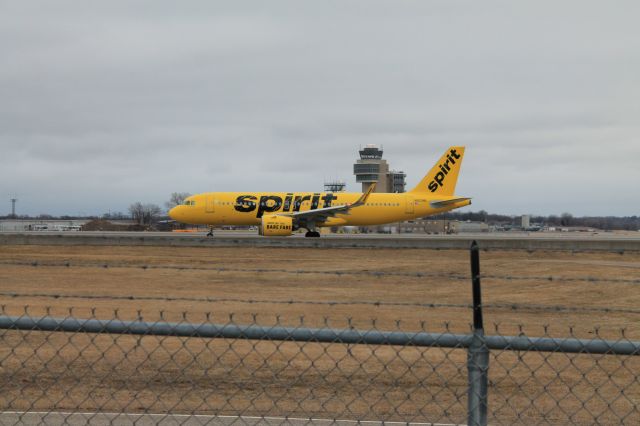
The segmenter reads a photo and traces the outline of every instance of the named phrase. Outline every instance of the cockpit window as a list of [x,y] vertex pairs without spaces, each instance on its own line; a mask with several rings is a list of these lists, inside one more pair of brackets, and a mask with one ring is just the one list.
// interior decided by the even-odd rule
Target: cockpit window
[[195,201],[193,200],[188,200],[184,201],[183,205],[190,206],[191,206],[195,205]]

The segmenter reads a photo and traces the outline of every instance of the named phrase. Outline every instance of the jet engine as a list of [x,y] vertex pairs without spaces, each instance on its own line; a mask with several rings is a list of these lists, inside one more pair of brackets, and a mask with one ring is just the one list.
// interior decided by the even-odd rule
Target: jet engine
[[261,218],[261,223],[259,230],[260,235],[269,236],[288,236],[292,235],[293,231],[293,223],[292,218],[288,216],[272,215],[266,215]]

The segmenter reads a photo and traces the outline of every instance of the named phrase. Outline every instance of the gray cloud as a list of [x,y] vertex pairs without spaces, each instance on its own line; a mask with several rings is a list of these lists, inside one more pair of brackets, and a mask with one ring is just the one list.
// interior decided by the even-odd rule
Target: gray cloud
[[425,2],[421,1],[311,2],[173,2],[155,1],[90,3],[78,1],[50,2],[5,2],[0,5],[0,148],[0,194],[19,193],[19,210],[28,213],[96,213],[125,209],[134,200],[162,203],[171,191],[278,190],[318,190],[326,177],[344,178],[352,190],[358,190],[351,173],[358,145],[381,143],[392,167],[406,171],[411,188],[450,143],[468,146],[458,192],[474,197],[474,209],[511,213],[637,214],[640,207],[636,186],[640,179],[640,122],[640,30],[635,22],[640,6],[630,1],[604,5],[599,2]]

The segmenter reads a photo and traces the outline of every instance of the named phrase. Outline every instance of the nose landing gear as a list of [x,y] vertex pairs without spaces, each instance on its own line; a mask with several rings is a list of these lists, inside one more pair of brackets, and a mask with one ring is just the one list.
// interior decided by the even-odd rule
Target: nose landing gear
[[208,233],[205,235],[208,237],[212,237],[214,236],[213,231],[213,227],[210,227],[210,229]]

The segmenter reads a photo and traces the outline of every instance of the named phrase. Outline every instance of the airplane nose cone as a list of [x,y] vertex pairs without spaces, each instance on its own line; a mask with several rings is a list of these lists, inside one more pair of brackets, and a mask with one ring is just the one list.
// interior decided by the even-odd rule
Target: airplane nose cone
[[169,217],[174,220],[178,220],[178,216],[177,212],[178,210],[178,206],[171,208],[168,213]]

